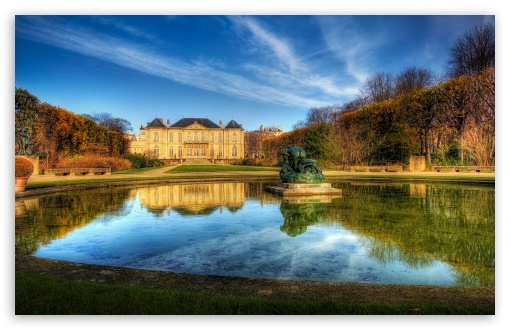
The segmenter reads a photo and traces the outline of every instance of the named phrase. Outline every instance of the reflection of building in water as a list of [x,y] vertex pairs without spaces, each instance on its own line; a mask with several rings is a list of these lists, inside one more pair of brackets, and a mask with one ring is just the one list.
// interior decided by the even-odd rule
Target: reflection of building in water
[[141,205],[154,212],[158,211],[160,212],[174,210],[184,215],[189,214],[200,215],[210,214],[215,210],[219,208],[221,213],[225,207],[233,213],[242,207],[244,203],[245,189],[244,183],[233,182],[225,183],[210,183],[176,184],[164,186],[145,187],[136,189]]
[[427,185],[425,184],[416,184],[410,183],[409,186],[410,195],[411,197],[424,198],[422,199],[426,198],[427,189]]

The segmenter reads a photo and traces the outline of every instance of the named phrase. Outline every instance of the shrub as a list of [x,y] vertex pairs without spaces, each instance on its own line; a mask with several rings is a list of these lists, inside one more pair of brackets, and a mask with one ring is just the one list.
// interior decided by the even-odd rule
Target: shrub
[[34,169],[32,162],[25,158],[21,157],[15,157],[15,177],[28,177],[33,173]]
[[136,168],[134,169],[140,168],[144,168],[148,166],[148,159],[144,155],[138,154],[125,154],[121,156],[121,157],[130,161],[131,163],[131,168]]
[[162,161],[158,159],[154,158],[150,158],[144,155],[138,154],[125,154],[121,156],[121,157],[130,161],[131,163],[131,168],[142,168],[158,166],[163,165]]
[[76,156],[63,158],[58,161],[55,167],[59,168],[111,168],[111,172],[129,169],[131,168],[131,162],[127,159],[115,157],[106,157],[95,155],[86,155],[82,156]]

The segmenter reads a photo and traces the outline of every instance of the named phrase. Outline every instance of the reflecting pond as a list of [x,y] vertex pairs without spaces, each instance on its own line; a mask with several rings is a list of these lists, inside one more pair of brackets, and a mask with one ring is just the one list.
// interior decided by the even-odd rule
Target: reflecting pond
[[355,182],[334,182],[332,186],[343,189],[342,198],[285,199],[264,191],[265,182],[223,182],[219,183],[171,184],[152,186],[98,189],[20,199],[15,202],[15,249],[17,254],[83,263],[187,273],[266,278],[360,283],[495,287],[495,186],[447,184]]

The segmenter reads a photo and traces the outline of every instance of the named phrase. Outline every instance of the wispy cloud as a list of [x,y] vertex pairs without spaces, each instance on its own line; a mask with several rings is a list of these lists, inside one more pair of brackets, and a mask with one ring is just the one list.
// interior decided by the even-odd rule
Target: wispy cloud
[[291,72],[295,72],[299,68],[303,66],[295,54],[290,45],[267,29],[263,28],[257,21],[249,17],[239,17],[231,17],[232,22],[249,30],[257,40],[259,45],[271,51],[282,64],[289,68]]
[[[301,63],[289,44],[281,40],[254,20],[246,18],[242,21],[258,42],[269,48],[286,68],[272,65],[246,64],[243,69],[256,73],[257,79],[253,75],[241,75],[240,68],[235,71],[216,65],[214,58],[198,61],[194,59],[184,60],[159,53],[145,43],[129,41],[122,38],[100,33],[80,26],[69,24],[63,19],[56,17],[29,16],[16,18],[16,36],[23,38],[44,43],[92,57],[121,66],[197,88],[251,100],[285,105],[302,109],[335,103],[339,96],[352,94],[353,88],[342,88],[330,77],[310,72],[305,64]],[[102,24],[111,24],[131,34],[149,37],[143,31],[132,29],[122,23],[105,20]]]
[[375,59],[372,54],[374,49],[379,43],[374,36],[367,36],[357,28],[357,24],[351,17],[347,16],[334,17],[325,16],[317,18],[321,28],[324,40],[332,53],[340,60],[345,63],[346,71],[355,78],[359,83],[364,83],[371,72],[371,68]]
[[106,26],[112,26],[123,32],[136,37],[141,37],[153,41],[158,38],[154,35],[145,31],[145,30],[126,24],[122,21],[114,17],[108,16],[93,16],[94,20]]
[[[262,25],[253,18],[249,17],[230,17],[230,20],[236,25],[238,29],[245,29],[250,32],[253,37],[250,41],[256,49],[268,49],[273,56],[273,61],[270,61],[271,64],[247,63],[243,66],[256,73],[260,80],[271,76],[271,81],[279,86],[287,88],[291,86],[301,89],[302,93],[318,93],[326,95],[337,100],[343,97],[352,97],[359,89],[355,86],[342,84],[332,75],[325,75],[314,71],[314,65],[312,65],[305,60],[310,55],[309,53],[299,56],[295,50],[291,42],[281,37],[277,33]],[[323,66],[328,67],[332,63],[321,63]]]

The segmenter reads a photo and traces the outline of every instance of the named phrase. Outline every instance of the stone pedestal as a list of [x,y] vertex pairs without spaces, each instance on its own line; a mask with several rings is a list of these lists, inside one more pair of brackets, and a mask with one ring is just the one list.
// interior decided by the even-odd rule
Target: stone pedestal
[[412,172],[418,172],[425,171],[426,167],[426,165],[425,156],[410,156],[409,165],[409,171]]
[[313,195],[330,196],[342,196],[342,190],[337,188],[332,188],[330,183],[318,183],[314,184],[296,183],[276,183],[265,187],[266,191],[273,193],[277,195],[286,197],[289,196],[309,196]]

